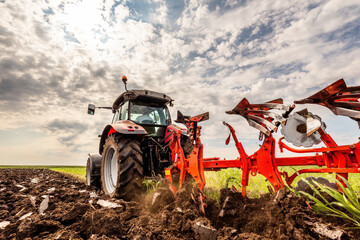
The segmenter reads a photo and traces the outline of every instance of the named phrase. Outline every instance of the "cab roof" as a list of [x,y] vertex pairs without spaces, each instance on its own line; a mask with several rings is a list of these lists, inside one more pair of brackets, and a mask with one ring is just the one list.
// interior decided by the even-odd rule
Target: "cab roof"
[[139,98],[164,104],[168,104],[172,102],[173,100],[168,96],[162,93],[152,91],[148,90],[129,90],[127,91],[122,93],[114,102],[112,108],[115,110],[119,108],[125,101],[131,99],[133,100]]

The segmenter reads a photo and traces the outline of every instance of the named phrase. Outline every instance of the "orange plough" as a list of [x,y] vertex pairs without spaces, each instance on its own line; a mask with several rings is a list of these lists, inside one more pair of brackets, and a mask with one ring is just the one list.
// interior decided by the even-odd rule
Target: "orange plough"
[[[172,165],[165,170],[165,176],[173,184],[172,176],[176,170],[180,171],[179,188],[184,183],[186,172],[192,176],[200,190],[204,189],[206,183],[203,171],[215,171],[228,168],[242,168],[242,194],[245,198],[250,175],[254,176],[260,174],[266,177],[275,192],[285,187],[285,183],[290,186],[298,175],[305,173],[335,173],[347,180],[349,173],[360,173],[360,142],[354,144],[339,146],[331,136],[325,131],[326,125],[322,122],[320,117],[307,111],[306,109],[293,113],[295,105],[284,105],[282,98],[260,104],[251,104],[245,97],[228,114],[235,114],[244,117],[250,125],[260,131],[259,139],[263,141],[259,149],[251,155],[247,154],[242,144],[237,137],[234,129],[230,124],[223,122],[231,132],[225,144],[229,144],[231,136],[239,153],[239,158],[229,160],[217,158],[203,158],[203,146],[200,139],[200,129],[199,122],[209,119],[209,113],[202,114],[194,117],[184,116],[178,112],[178,122],[186,125],[194,147],[192,153],[186,158],[180,143],[181,131],[173,131],[173,139],[170,145],[172,152]],[[352,87],[347,87],[342,78],[312,96],[295,102],[295,104],[317,104],[327,107],[337,115],[347,116],[359,123],[360,117],[360,86]],[[314,156],[278,157],[274,154],[277,144],[281,152],[285,149],[291,152],[299,154],[307,153],[314,153]],[[316,166],[321,168],[310,168],[300,170],[289,176],[287,172],[278,169],[282,166]],[[280,129],[283,136],[277,143],[272,134]],[[298,147],[305,147],[305,149],[299,149],[291,147],[284,143],[284,140]],[[322,142],[327,147],[311,148],[311,147]],[[171,189],[175,194],[176,188],[171,183]],[[284,111],[281,115],[271,110]]]

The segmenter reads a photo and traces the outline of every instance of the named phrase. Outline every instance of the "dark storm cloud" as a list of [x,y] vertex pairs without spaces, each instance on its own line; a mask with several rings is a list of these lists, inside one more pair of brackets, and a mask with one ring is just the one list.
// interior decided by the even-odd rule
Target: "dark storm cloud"
[[77,121],[73,121],[65,120],[55,119],[47,125],[47,129],[52,132],[70,132],[68,131],[77,132],[81,132],[87,129],[89,127],[85,124],[81,123]]
[[4,77],[0,77],[0,100],[3,101],[11,102],[11,105],[20,105],[21,102],[25,104],[29,97],[38,96],[44,93],[44,89],[41,83],[33,79],[31,75],[25,73],[21,76],[17,77],[11,74]]
[[43,59],[38,57],[36,58],[32,55],[24,56],[20,57],[16,55],[15,51],[13,51],[13,55],[11,57],[9,56],[1,58],[0,59],[0,72],[1,72],[3,76],[9,73],[17,73],[18,75],[22,73],[26,73],[28,71],[32,69],[41,70],[42,68],[46,69],[48,67],[46,63],[49,59]]
[[69,68],[72,62],[67,62],[68,59],[54,60],[54,55],[45,56],[42,52],[33,52],[33,54],[28,56],[17,56],[17,52],[14,48],[13,50],[9,50],[10,54],[0,59],[0,105],[1,109],[11,109],[15,107],[19,110],[26,108],[30,110],[36,108],[51,107],[52,104],[60,104],[64,105],[69,104],[77,105],[88,101],[88,98],[84,97],[85,93],[91,95],[98,89],[97,85],[101,83],[96,79],[103,79],[106,74],[106,66],[101,65],[92,67],[87,64],[81,65],[74,68]]
[[45,131],[52,134],[56,134],[57,136],[58,141],[66,145],[67,146],[73,146],[77,145],[74,142],[78,136],[79,136],[89,128],[88,125],[82,123],[77,121],[71,120],[65,120],[55,119],[46,125]]
[[73,140],[78,136],[76,135],[71,135],[69,136],[63,137],[59,137],[58,140],[62,143],[69,147],[70,146],[74,146],[75,144],[74,145]]
[[98,69],[94,72],[92,72],[92,74],[94,77],[101,78],[105,77],[106,73],[106,70],[104,68],[100,68]]
[[58,98],[59,97],[63,100],[70,100],[72,95],[71,91],[68,90],[64,88],[59,88],[57,91]]
[[1,59],[0,62],[0,68],[1,72],[5,73],[3,72],[7,71],[6,72],[16,69],[20,68],[21,65],[16,61],[13,59],[5,57],[6,58]]
[[89,64],[87,67],[91,73],[91,76],[95,78],[106,78],[107,76],[107,72],[111,72],[110,68],[108,63],[104,61],[103,61],[96,64]]
[[[84,61],[83,65],[73,63],[75,57],[82,57],[86,58],[87,53],[76,50],[69,54],[65,54],[61,47],[65,45],[49,45],[51,28],[49,22],[42,22],[34,15],[26,17],[22,14],[19,14],[17,9],[9,5],[8,8],[10,13],[21,27],[17,28],[10,28],[8,24],[3,24],[0,20],[0,109],[7,111],[14,109],[18,111],[37,112],[52,108],[54,106],[65,106],[82,104],[89,101],[86,96],[94,94],[99,87],[96,85],[100,84],[98,80],[105,78],[108,71],[108,67],[105,62],[96,63]],[[21,33],[17,32],[21,29],[28,31]],[[42,43],[42,47],[36,48],[38,43]],[[103,87],[107,89],[108,85]]]
[[8,57],[0,58],[0,105],[2,105],[2,108],[7,108],[11,109],[14,107],[19,110],[24,107],[28,107],[30,103],[29,101],[30,99],[34,100],[36,99],[40,100],[46,92],[47,88],[46,84],[42,81],[34,77],[32,70],[37,67],[37,60],[32,56],[28,56],[21,58],[18,57],[14,54],[12,58]]
[[3,46],[9,47],[13,46],[15,43],[14,33],[10,31],[4,27],[0,25],[0,45],[5,45]]
[[49,32],[48,28],[43,25],[43,24],[39,22],[35,22],[34,25],[35,25],[35,29],[34,29],[37,36],[41,39],[45,41],[51,40],[50,39],[48,35],[48,31]]
[[9,47],[13,46],[15,43],[14,44],[14,39],[10,37],[0,37],[0,45],[5,45],[3,46]]
[[3,36],[14,36],[14,34],[10,31],[4,27],[0,25],[0,35]]

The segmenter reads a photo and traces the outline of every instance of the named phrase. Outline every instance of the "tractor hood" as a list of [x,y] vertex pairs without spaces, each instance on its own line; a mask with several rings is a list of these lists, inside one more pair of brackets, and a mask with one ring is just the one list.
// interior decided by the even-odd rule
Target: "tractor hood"
[[158,102],[164,104],[168,104],[172,102],[173,100],[168,96],[162,93],[152,91],[148,90],[128,90],[128,91],[121,94],[114,102],[112,107],[114,110],[119,108],[126,100],[133,99],[141,98],[144,99],[148,99],[154,102]]
[[111,124],[111,125],[116,132],[124,134],[148,134],[146,130],[141,126],[137,124],[132,121],[128,120],[119,120],[121,121],[117,121],[115,124]]

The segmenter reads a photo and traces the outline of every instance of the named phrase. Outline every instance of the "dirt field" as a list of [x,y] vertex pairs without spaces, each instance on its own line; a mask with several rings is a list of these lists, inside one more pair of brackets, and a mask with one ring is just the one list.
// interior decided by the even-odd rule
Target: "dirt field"
[[337,223],[335,219],[321,219],[313,213],[304,199],[295,198],[283,191],[276,195],[266,195],[258,199],[249,199],[245,202],[240,193],[235,192],[225,189],[221,192],[221,201],[220,206],[213,201],[205,199],[205,216],[202,212],[202,202],[197,189],[189,185],[179,192],[176,200],[170,193],[163,189],[163,194],[159,195],[155,193],[158,198],[152,206],[153,196],[143,196],[141,202],[127,202],[120,200],[110,199],[94,188],[86,187],[84,183],[70,176],[44,169],[0,169],[0,239],[150,239],[282,239],[360,239],[360,231],[349,232],[342,229],[347,226],[341,220]]

